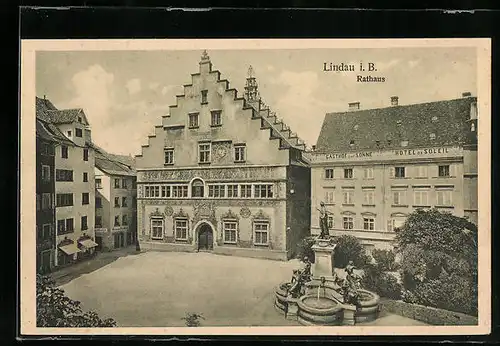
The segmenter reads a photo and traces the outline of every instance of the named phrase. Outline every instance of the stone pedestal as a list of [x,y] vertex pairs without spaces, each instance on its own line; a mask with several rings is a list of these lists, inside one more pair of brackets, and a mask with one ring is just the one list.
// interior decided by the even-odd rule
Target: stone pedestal
[[287,320],[295,320],[297,319],[298,311],[298,298],[295,298],[287,297],[286,302],[287,300],[288,307],[286,317]]
[[333,276],[333,267],[334,265],[333,260],[333,256],[336,245],[332,245],[327,241],[318,239],[316,243],[311,247],[315,254],[315,261],[313,271],[313,277],[317,279],[318,278],[325,277],[325,278]]
[[356,306],[348,304],[344,304],[342,305],[343,311],[343,316],[342,325],[355,325],[355,320]]

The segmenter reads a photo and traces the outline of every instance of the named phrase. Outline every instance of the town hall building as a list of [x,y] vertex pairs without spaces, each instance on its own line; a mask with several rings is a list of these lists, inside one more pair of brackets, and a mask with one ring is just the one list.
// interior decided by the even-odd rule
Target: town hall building
[[468,219],[477,224],[478,217],[477,164],[477,98],[467,92],[457,99],[406,105],[400,105],[396,96],[392,97],[387,107],[375,109],[360,109],[360,102],[350,103],[348,111],[326,114],[314,152],[308,153],[311,165],[312,204],[311,208],[312,234],[320,234],[320,226],[318,222],[320,201],[324,203],[329,213],[328,224],[332,235],[350,234],[359,238],[369,251],[374,248],[391,248],[397,229],[403,225],[408,215],[415,210],[435,208]]
[[148,138],[148,144],[143,146],[141,155],[136,156],[137,180],[137,204],[139,241],[142,250],[188,251],[210,251],[221,254],[287,260],[295,255],[297,243],[310,233],[311,208],[310,171],[308,162],[303,156],[306,144],[263,103],[259,95],[257,82],[250,68],[246,83],[244,97],[240,97],[218,71],[212,69],[210,58],[204,51],[199,64],[199,72],[191,75],[192,83],[184,86],[184,93],[176,97],[177,101]]

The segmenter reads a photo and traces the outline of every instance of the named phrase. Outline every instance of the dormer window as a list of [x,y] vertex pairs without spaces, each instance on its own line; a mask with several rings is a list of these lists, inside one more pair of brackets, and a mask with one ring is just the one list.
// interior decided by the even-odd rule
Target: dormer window
[[388,139],[387,142],[388,145],[391,145],[392,144],[392,140],[390,139]]
[[397,125],[400,126],[402,125],[402,121],[401,120],[397,120]]
[[77,129],[76,127],[75,132],[76,137],[81,137],[83,136],[82,129],[78,128]]
[[401,146],[403,147],[407,147],[409,142],[407,141],[409,140],[405,140],[401,141]]
[[73,136],[72,135],[72,131],[67,131],[68,138],[69,137]]
[[351,149],[353,146],[354,148],[355,142],[354,140],[350,140],[350,145]]
[[207,99],[208,91],[206,90],[202,90],[201,93],[201,104],[206,104],[208,103]]
[[82,118],[80,117],[78,117],[78,122],[81,123],[82,123]]
[[436,122],[438,120],[437,116],[434,116],[431,118],[432,122]]
[[380,147],[380,141],[378,140],[374,143],[376,143],[376,147]]
[[435,140],[436,138],[436,134],[435,133],[431,133],[429,136],[429,137],[431,140]]
[[355,131],[357,131],[359,127],[359,125],[355,125],[354,128]]

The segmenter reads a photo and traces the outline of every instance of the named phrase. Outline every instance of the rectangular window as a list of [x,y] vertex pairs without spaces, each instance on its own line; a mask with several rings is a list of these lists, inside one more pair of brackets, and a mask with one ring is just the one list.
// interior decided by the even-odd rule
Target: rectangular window
[[428,173],[427,166],[416,166],[415,169],[415,173],[416,177],[421,178],[428,177]]
[[207,144],[199,144],[199,162],[202,163],[209,163],[210,161],[210,155],[211,147],[210,143],[205,143]]
[[95,204],[96,208],[102,208],[102,198],[100,197],[96,197],[95,200]]
[[347,179],[352,179],[353,177],[353,169],[351,168],[348,168],[344,169],[344,178]]
[[166,165],[170,165],[174,164],[174,149],[170,148],[164,150],[164,164]]
[[120,179],[115,178],[114,181],[114,188],[118,188],[116,189],[120,188]]
[[95,216],[95,227],[97,228],[101,228],[102,226],[102,216]]
[[334,179],[334,169],[325,169],[325,179]]
[[87,148],[84,148],[83,151],[83,159],[84,161],[88,161],[88,153],[89,153]]
[[229,198],[234,198],[238,197],[238,185],[232,184],[231,184],[227,186],[227,194]]
[[438,176],[441,177],[450,177],[450,166],[448,165],[441,165],[439,166],[438,167]]
[[257,184],[255,185],[254,186],[254,197],[257,198],[273,198],[273,185],[271,184]]
[[114,206],[115,208],[119,208],[120,206],[119,201],[119,197],[115,197],[114,200]]
[[197,113],[191,113],[188,115],[189,119],[189,128],[198,128],[199,126],[199,114]]
[[343,204],[354,204],[354,191],[352,190],[344,190],[343,193]]
[[122,197],[122,207],[127,207],[127,197]]
[[451,206],[453,205],[452,198],[452,190],[438,190],[436,191],[437,199],[437,206]]
[[354,228],[353,217],[343,217],[343,228],[347,230],[352,230]]
[[373,230],[375,229],[374,225],[375,221],[374,218],[364,218],[363,221],[363,229],[366,230]]
[[325,203],[330,204],[334,204],[335,202],[335,190],[333,189],[325,189]]
[[427,206],[428,204],[428,191],[426,190],[415,190],[414,193],[414,205],[419,206]]
[[66,158],[67,160],[68,156],[68,147],[64,145],[62,146],[61,147],[61,156],[62,158]]
[[159,198],[160,196],[160,186],[153,186],[152,189],[152,197],[154,197]]
[[47,210],[52,208],[52,194],[50,193],[42,193],[41,196],[41,209],[43,210]]
[[83,230],[87,230],[88,228],[87,220],[87,216],[82,216],[81,219],[81,228],[82,232]]
[[95,181],[96,189],[102,189],[102,182],[101,178],[96,178]]
[[89,193],[82,193],[82,205],[86,205],[89,204]]
[[208,90],[202,90],[201,93],[201,104],[207,104],[208,102],[207,100]]
[[237,223],[233,221],[225,221],[223,222],[224,236],[224,243],[228,243],[235,244],[237,240],[236,236],[237,230]]
[[187,220],[183,219],[176,219],[175,222],[175,234],[176,240],[187,240]]
[[406,191],[393,191],[393,205],[406,205]]
[[162,219],[151,219],[151,238],[156,240],[163,239],[164,220]]
[[57,194],[56,199],[56,206],[58,207],[73,206],[73,194],[71,193],[67,194]]
[[405,178],[405,167],[395,167],[395,175],[393,175],[397,178]]
[[375,204],[374,199],[374,190],[364,190],[363,193],[363,198],[364,196],[363,203],[363,204],[368,205],[373,205]]
[[243,162],[246,160],[245,151],[245,146],[235,146],[234,151],[235,149],[235,162]]
[[364,179],[373,179],[374,177],[374,169],[371,167],[367,167],[365,168],[364,169]]
[[267,222],[255,222],[254,225],[254,244],[257,245],[268,245],[269,225]]
[[209,185],[209,197],[216,198],[221,198],[225,197],[225,185],[217,184],[213,184]]
[[43,143],[42,142],[40,151],[41,155],[51,156],[54,155],[54,147],[52,144],[44,143]]
[[51,173],[50,175],[51,169],[50,171],[50,166],[46,165],[42,165],[41,174],[41,178],[43,182],[50,182],[51,178]]
[[41,235],[42,240],[50,240],[52,236],[51,231],[51,225],[49,224],[44,224],[42,227],[42,237]]
[[252,185],[246,184],[242,184],[241,186],[240,184],[240,189],[241,197],[244,198],[251,198],[252,196]]
[[72,182],[73,180],[73,171],[71,170],[57,169],[56,172],[56,181]]
[[334,228],[334,217],[332,215],[328,215],[328,228],[330,229]]
[[176,185],[172,186],[172,197],[175,198],[187,198],[188,196],[188,186],[186,185]]
[[128,188],[127,179],[123,178],[122,181],[122,187],[123,189],[127,189]]
[[70,219],[66,219],[66,232],[73,232],[74,230],[74,222],[73,218],[68,218]]
[[120,226],[120,219],[119,215],[116,215],[114,221],[114,226],[116,227]]
[[36,194],[36,209],[37,211],[40,210],[41,200],[41,196],[38,194]]
[[123,215],[122,218],[122,225],[126,226],[127,224],[128,226],[128,220],[127,215]]
[[145,191],[145,197],[151,197],[150,191],[150,187],[148,186],[146,186],[144,187]]
[[75,136],[77,137],[81,137],[83,136],[83,132],[82,129],[78,128],[76,128],[75,131]]
[[83,175],[83,182],[88,182],[88,173],[84,172]]
[[221,111],[217,110],[219,111],[211,111],[211,126],[220,126],[222,125],[221,118]]
[[70,137],[72,136],[72,131],[67,131],[67,136]]

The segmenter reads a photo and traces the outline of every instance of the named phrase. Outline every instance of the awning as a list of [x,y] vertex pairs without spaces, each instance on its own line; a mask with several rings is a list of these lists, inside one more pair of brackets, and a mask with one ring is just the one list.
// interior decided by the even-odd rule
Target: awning
[[73,243],[74,244],[64,245],[66,246],[61,246],[58,248],[68,255],[72,255],[76,253],[80,252],[80,249],[78,249],[77,245]]
[[98,245],[97,243],[90,239],[84,239],[86,240],[82,240],[78,242],[83,246],[88,249],[90,248],[97,247]]

